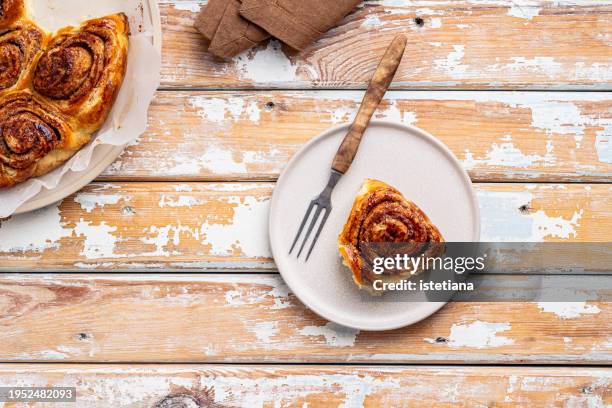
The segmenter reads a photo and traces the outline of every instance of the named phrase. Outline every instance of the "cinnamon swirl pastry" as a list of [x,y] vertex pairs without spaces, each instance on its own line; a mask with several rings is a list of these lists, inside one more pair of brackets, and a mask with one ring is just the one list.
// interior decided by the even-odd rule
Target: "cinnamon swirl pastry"
[[355,200],[349,217],[338,239],[339,251],[345,264],[352,272],[355,283],[360,287],[374,293],[373,284],[376,279],[385,282],[395,282],[422,271],[398,270],[386,270],[381,274],[374,274],[372,266],[375,257],[392,257],[399,253],[415,257],[423,254],[431,257],[441,255],[444,249],[443,244],[444,240],[440,232],[420,208],[412,202],[405,199],[399,191],[383,182],[369,179],[364,183]]
[[8,30],[0,34],[0,95],[12,89],[21,89],[26,85],[30,78],[32,65],[41,50],[45,36],[41,29],[32,23],[25,21],[21,21]]
[[6,29],[23,17],[25,9],[24,4],[24,0],[0,0],[0,30]]
[[[44,175],[65,162],[90,140],[93,133],[99,129],[107,118],[123,81],[126,71],[129,28],[127,17],[122,13],[86,22],[76,29],[71,27],[61,30],[48,42],[45,33],[34,24],[26,20],[18,21],[5,30],[0,30],[0,188],[9,187],[33,177]],[[0,0],[0,21],[7,21],[9,13],[13,13],[19,4],[13,0]]]
[[89,132],[94,132],[104,123],[111,109],[125,75],[127,59],[129,28],[127,17],[121,13],[111,16],[87,21],[78,28],[68,28],[61,30],[50,42],[46,50],[40,58],[34,72],[32,82],[33,90],[56,105],[63,113],[75,118],[78,127]]
[[67,160],[91,138],[89,134],[73,130],[64,116],[52,106],[40,100],[28,91],[17,91],[0,97],[0,187],[6,187],[14,185],[30,178],[46,174]]

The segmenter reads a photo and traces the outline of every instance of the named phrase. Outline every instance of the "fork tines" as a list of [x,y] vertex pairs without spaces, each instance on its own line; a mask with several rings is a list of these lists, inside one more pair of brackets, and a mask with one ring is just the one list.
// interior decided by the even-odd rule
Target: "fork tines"
[[311,214],[316,206],[316,210],[307,230],[297,255],[298,259],[299,258],[316,224],[320,217],[322,212],[324,212],[324,214],[307,254],[305,260],[307,261],[311,254],[323,228],[331,211],[331,206],[328,207],[319,202],[319,197],[311,202],[300,226],[289,252],[291,254],[299,241],[301,235]]

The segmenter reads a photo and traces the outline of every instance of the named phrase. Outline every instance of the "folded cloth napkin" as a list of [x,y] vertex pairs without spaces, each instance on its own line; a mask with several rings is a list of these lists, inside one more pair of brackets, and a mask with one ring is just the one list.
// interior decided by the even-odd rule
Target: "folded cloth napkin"
[[242,5],[239,13],[245,18],[261,27],[269,33],[295,49],[302,50],[339,22],[344,17],[352,11],[361,0],[242,0]]
[[268,38],[271,34],[290,46],[298,50],[302,50],[328,30],[334,26],[345,16],[362,0],[209,0],[208,4],[204,6],[197,17],[195,26],[211,43],[209,47],[210,52],[220,57],[229,58],[247,49]]
[[220,57],[227,58],[234,56],[268,38],[269,34],[259,27],[245,19],[239,14],[240,0],[210,0],[205,7],[202,8],[196,19],[195,27],[210,41],[209,52]]

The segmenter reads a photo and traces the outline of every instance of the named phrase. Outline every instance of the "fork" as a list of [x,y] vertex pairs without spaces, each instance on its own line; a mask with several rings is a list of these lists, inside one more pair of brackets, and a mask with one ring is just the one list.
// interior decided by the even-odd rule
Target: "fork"
[[297,256],[299,258],[322,213],[323,215],[306,256],[307,262],[311,254],[327,220],[332,210],[331,196],[334,188],[340,179],[349,169],[355,157],[365,131],[368,126],[373,115],[391,84],[402,58],[408,39],[403,35],[398,35],[391,42],[378,66],[366,92],[357,115],[348,132],[344,138],[333,160],[329,181],[323,191],[314,199],[310,203],[293,242],[289,254],[293,252],[312,213],[314,213],[299,249]]

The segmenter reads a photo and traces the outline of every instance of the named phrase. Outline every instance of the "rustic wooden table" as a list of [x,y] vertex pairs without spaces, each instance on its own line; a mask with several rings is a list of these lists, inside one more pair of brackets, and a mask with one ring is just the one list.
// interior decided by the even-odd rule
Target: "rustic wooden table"
[[342,406],[604,406],[612,403],[612,303],[454,303],[417,325],[385,333],[360,332],[335,326],[311,313],[291,294],[275,270],[267,242],[267,212],[274,181],[294,152],[323,129],[351,119],[384,47],[399,31],[409,34],[409,46],[391,93],[375,117],[414,124],[437,136],[456,153],[475,182],[482,211],[483,240],[524,240],[610,241],[612,237],[612,3],[608,0],[575,1],[369,0],[303,54],[287,58],[275,41],[224,64],[208,55],[192,23],[203,0],[160,0],[164,41],[162,85],[151,108],[149,130],[90,186],[59,204],[0,223],[0,325],[0,384],[78,386],[79,407],[105,407]]

